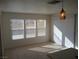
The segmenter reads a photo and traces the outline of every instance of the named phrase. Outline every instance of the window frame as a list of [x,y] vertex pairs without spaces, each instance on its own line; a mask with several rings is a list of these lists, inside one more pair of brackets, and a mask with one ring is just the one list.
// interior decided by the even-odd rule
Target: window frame
[[[24,40],[34,38],[39,37],[43,37],[47,36],[46,32],[47,34],[47,19],[34,19],[36,22],[36,26],[35,33],[36,33],[35,37],[26,38],[28,37],[26,37],[27,33],[26,28],[26,20],[30,20],[28,19],[23,19],[22,17],[22,19],[24,22],[24,31],[23,29],[24,33],[23,32],[24,36],[24,37],[20,39],[13,39],[12,37],[13,33],[12,35],[12,29],[11,32],[11,39],[14,40]],[[42,29],[45,29],[45,35],[41,36],[38,35],[38,31],[37,22],[39,20],[45,20],[46,22],[46,27]],[[15,20],[20,20],[20,18],[16,19],[18,18],[12,18]],[[11,20],[13,19],[10,19],[10,24],[11,26]],[[10,26],[10,30],[12,27]],[[32,19],[31,18],[31,20],[32,20]]]
[[45,20],[46,24],[45,22],[45,28],[39,28],[41,29],[45,29],[45,35],[41,36],[42,35],[38,35],[38,24],[35,25],[37,25],[36,29],[37,27],[37,37],[43,37],[47,35],[46,33],[47,29],[46,31],[47,27],[47,20],[45,19],[38,19],[37,21],[36,19],[36,24],[38,20]]
[[[12,18],[14,19],[10,19],[10,25],[11,35],[11,39],[14,40],[20,40],[25,39],[24,34],[25,36],[24,32],[25,34],[24,29],[25,29],[24,26],[25,26],[24,23],[24,19],[16,19]],[[15,39],[13,39],[13,34],[12,30],[13,32],[12,27],[11,20],[23,20],[23,38]]]
[[[27,37],[27,31],[26,26],[27,28],[26,24],[26,20],[34,20],[35,22],[36,23],[36,19],[25,19],[25,33],[26,31],[25,35],[25,39],[27,39],[29,39],[29,38],[28,36],[28,38]],[[35,38],[37,35],[36,32],[37,34],[36,30],[37,32],[36,27],[35,29],[35,37],[31,37],[30,38],[31,38]],[[36,26],[35,27],[37,26],[37,24],[35,24]]]

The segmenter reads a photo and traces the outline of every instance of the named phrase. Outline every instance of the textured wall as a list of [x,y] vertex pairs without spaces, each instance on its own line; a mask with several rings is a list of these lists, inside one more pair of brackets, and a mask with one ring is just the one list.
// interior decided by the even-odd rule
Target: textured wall
[[52,17],[52,21],[51,26],[52,24],[51,31],[52,31],[51,36],[52,40],[58,44],[68,47],[74,47],[74,22],[75,18],[74,20],[74,15],[67,15],[65,20],[63,21],[60,20],[58,16],[59,15],[53,15]]
[[[2,27],[3,31],[2,29],[3,35],[4,48],[10,48],[14,47],[19,46],[30,44],[36,43],[47,42],[49,41],[49,35],[50,37],[49,32],[49,26],[50,16],[48,15],[35,14],[31,14],[17,13],[3,13],[2,16],[3,16],[2,25],[3,29]],[[11,36],[11,32],[10,19],[46,19],[47,21],[46,35],[47,36],[42,37],[38,37],[26,39],[18,40],[12,40]]]
[[[1,0],[3,1],[0,0],[0,8],[2,8],[2,11],[14,12],[18,12],[31,13],[36,13],[49,14],[59,13],[62,7],[61,8],[61,3],[55,4],[53,4],[51,5],[46,2],[52,1],[50,0]],[[77,9],[78,2],[77,1],[79,0],[64,0],[64,4],[63,2],[64,6],[63,8],[65,9],[66,13],[77,13],[78,7]]]

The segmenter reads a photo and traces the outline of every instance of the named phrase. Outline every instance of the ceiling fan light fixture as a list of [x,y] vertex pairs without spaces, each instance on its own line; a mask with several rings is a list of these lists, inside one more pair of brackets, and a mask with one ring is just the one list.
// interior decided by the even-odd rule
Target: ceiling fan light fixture
[[62,10],[60,12],[60,19],[63,20],[66,18],[64,9],[62,7]]
[[63,7],[63,0],[62,1],[62,8],[60,12],[60,20],[65,20],[66,19],[66,15],[65,11]]

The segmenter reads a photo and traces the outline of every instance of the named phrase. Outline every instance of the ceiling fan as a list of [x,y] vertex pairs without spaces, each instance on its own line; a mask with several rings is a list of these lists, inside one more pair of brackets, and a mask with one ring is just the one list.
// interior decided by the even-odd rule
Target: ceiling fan
[[62,2],[58,0],[53,0],[47,3],[50,4],[56,4]]

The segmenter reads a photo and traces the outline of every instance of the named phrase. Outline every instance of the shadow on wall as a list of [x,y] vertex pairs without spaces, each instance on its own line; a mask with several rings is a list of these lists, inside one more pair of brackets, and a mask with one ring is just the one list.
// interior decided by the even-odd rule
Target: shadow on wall
[[53,28],[55,29],[53,30],[54,32],[53,36],[54,35],[53,39],[54,37],[54,42],[55,42],[60,45],[64,46],[68,48],[72,47],[73,49],[74,45],[70,40],[71,39],[67,37],[55,24],[54,24]]

